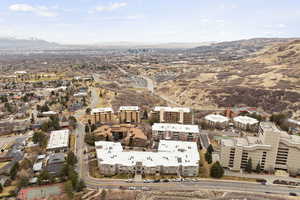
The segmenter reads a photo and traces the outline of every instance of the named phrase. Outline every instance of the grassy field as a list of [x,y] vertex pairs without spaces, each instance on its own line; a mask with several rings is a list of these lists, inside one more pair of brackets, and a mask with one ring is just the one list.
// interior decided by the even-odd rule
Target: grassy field
[[126,179],[133,178],[133,176],[128,174],[119,174],[112,176],[105,176],[100,173],[96,159],[95,161],[90,161],[89,164],[89,172],[90,176],[91,176],[95,178],[104,178],[121,179]]
[[76,136],[73,134],[71,134],[70,137],[70,150],[74,152],[75,152],[75,148]]
[[220,179],[222,180],[228,180],[241,181],[256,182],[257,182],[255,178],[240,177],[230,176],[225,176]]
[[7,164],[11,162],[0,162],[0,169],[7,165]]
[[210,169],[212,164],[208,164],[206,160],[205,159],[205,152],[206,152],[205,150],[201,150],[200,153],[200,158],[201,166],[199,170],[199,177],[203,178],[207,178],[210,177]]
[[95,159],[94,161],[90,161],[88,167],[89,165],[89,172],[90,176],[94,177],[95,178],[103,178],[105,177],[101,174],[100,173],[97,162]]
[[0,194],[0,198],[4,198],[5,197],[10,196],[10,191],[12,191],[16,189],[16,186],[8,186],[3,188],[3,192],[1,193]]

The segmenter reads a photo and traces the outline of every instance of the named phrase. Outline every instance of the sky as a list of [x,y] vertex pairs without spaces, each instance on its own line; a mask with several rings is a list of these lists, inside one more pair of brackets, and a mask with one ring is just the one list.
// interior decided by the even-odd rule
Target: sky
[[35,38],[66,44],[89,44],[105,42],[118,42],[122,41],[152,43],[226,41],[262,37],[300,37],[300,0],[294,0],[0,0],[0,37]]

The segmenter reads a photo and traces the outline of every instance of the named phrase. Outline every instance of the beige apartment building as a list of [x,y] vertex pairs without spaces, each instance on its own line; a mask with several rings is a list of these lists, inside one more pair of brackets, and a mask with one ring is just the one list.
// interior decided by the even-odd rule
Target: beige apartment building
[[140,123],[140,110],[138,106],[121,106],[119,109],[119,114],[118,112],[119,118],[119,122],[122,123]]
[[160,140],[175,140],[188,141],[192,141],[197,142],[200,135],[200,133],[198,125],[189,125],[179,124],[161,123],[154,123],[152,126],[152,135],[153,139]]
[[243,138],[225,139],[221,140],[221,144],[220,159],[222,166],[231,170],[238,171],[245,168],[248,160],[250,157],[252,160],[252,167],[254,170],[259,162],[262,170],[270,172],[274,172],[274,170],[285,170],[292,174],[296,174],[300,173],[300,161],[299,157],[300,153],[300,136],[290,135],[284,131],[280,131],[273,123],[269,122],[261,122],[259,128],[258,133],[258,137],[247,136]]
[[241,130],[252,131],[256,131],[258,130],[258,126],[259,122],[258,120],[247,116],[238,116],[233,118],[233,122],[235,127],[241,129]]
[[93,115],[94,123],[100,122],[101,123],[112,123],[112,118],[113,112],[112,108],[108,107],[104,108],[96,108],[91,110],[91,115]]
[[172,123],[189,124],[193,124],[194,122],[193,113],[192,113],[190,108],[180,107],[166,107],[156,106],[151,113],[151,118],[161,123]]
[[199,163],[200,159],[197,144],[196,142],[173,141],[167,140],[161,140],[159,143],[158,148],[156,152],[142,151],[124,151],[120,142],[96,141],[95,143],[98,166],[101,174],[105,175],[126,174],[154,175],[159,174],[163,174],[183,176],[198,176],[199,170]]
[[209,127],[214,128],[225,128],[229,126],[229,118],[226,117],[222,115],[216,114],[209,114],[204,117],[205,122]]

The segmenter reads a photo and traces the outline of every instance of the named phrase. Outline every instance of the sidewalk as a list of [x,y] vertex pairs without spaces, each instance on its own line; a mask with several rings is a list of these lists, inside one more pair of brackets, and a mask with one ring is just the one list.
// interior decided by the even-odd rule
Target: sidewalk
[[300,179],[291,177],[281,176],[272,175],[264,174],[258,174],[252,173],[254,174],[250,174],[243,172],[234,172],[227,170],[225,170],[225,175],[228,176],[244,177],[249,178],[264,179],[266,180],[268,184],[274,184],[272,183],[276,180],[282,180],[289,181],[300,182]]

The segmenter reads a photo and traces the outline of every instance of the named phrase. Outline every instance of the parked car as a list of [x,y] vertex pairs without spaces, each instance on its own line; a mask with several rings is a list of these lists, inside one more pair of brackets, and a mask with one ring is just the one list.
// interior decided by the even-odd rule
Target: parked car
[[292,192],[290,192],[289,195],[292,196],[298,196],[296,193]]

